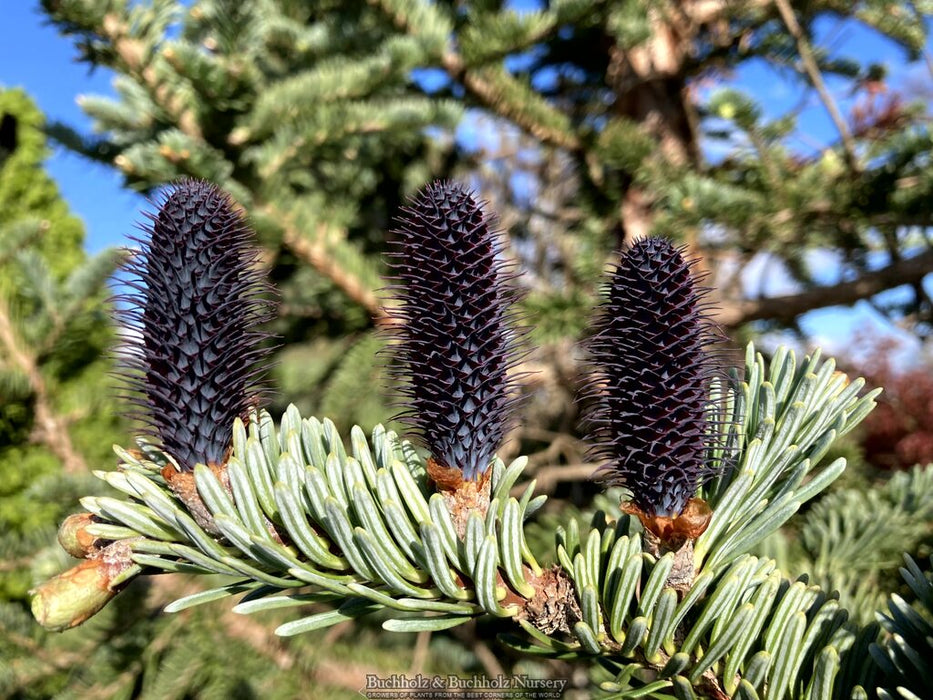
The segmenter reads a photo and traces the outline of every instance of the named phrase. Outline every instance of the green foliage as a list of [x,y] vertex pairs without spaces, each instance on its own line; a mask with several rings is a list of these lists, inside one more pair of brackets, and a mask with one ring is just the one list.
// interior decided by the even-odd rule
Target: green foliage
[[[173,495],[162,475],[165,457],[150,449],[140,458],[120,449],[121,470],[96,474],[125,496],[86,498],[81,501],[99,520],[86,526],[87,534],[128,547],[134,563],[162,571],[227,575],[229,583],[177,599],[166,608],[171,613],[245,593],[233,611],[245,614],[297,608],[298,615],[275,630],[287,638],[387,610],[381,627],[394,632],[438,631],[461,625],[482,614],[515,621],[518,627],[500,640],[526,654],[599,661],[614,674],[602,687],[624,697],[659,696],[664,691],[774,697],[829,698],[835,688],[840,697],[895,680],[905,670],[867,662],[878,654],[912,658],[917,641],[882,641],[875,626],[855,627],[841,601],[802,578],[790,582],[773,561],[746,554],[831,483],[845,468],[843,459],[822,467],[820,459],[836,436],[845,434],[870,411],[876,391],[860,397],[861,380],[850,383],[816,355],[797,365],[793,353],[780,349],[769,365],[749,347],[743,385],[723,396],[723,414],[714,417],[710,429],[726,431],[723,453],[734,452],[737,461],[704,490],[713,514],[705,533],[679,549],[661,550],[630,514],[611,521],[600,511],[587,526],[574,519],[555,531],[557,568],[545,572],[528,546],[522,523],[544,504],[531,482],[511,495],[527,460],[492,465],[488,510],[461,511],[456,501],[430,487],[422,458],[407,444],[379,426],[368,440],[359,428],[352,428],[348,450],[331,420],[304,419],[291,407],[277,427],[265,411],[234,425],[233,451],[221,477],[201,464],[193,474],[211,526]],[[32,605],[42,621],[42,610],[68,581],[61,578],[40,587]],[[903,502],[917,495],[908,483],[890,489]],[[328,609],[302,616],[301,606],[323,603]]]
[[388,414],[388,402],[383,389],[387,382],[385,368],[385,342],[375,334],[368,334],[352,342],[325,383],[324,394],[321,402],[322,412],[331,418],[342,432],[346,432],[354,425],[377,425]]
[[598,151],[603,162],[609,167],[628,172],[636,172],[644,158],[649,156],[654,147],[653,140],[632,120],[626,118],[612,119],[599,134]]
[[[231,193],[248,212],[270,254],[271,277],[285,300],[274,330],[288,342],[280,361],[301,357],[305,367],[283,368],[278,375],[282,382],[311,373],[324,377],[331,371],[330,359],[347,348],[345,337],[367,332],[379,307],[373,291],[379,287],[384,233],[404,196],[438,174],[447,146],[428,136],[451,128],[463,113],[460,104],[439,96],[426,95],[412,83],[411,69],[424,65],[444,47],[449,26],[432,8],[418,10],[418,36],[408,35],[387,23],[381,10],[366,2],[297,4],[285,2],[211,0],[188,5],[170,2],[136,3],[114,10],[103,29],[99,13],[83,1],[46,3],[57,24],[84,46],[85,57],[116,70],[118,99],[84,98],[81,106],[93,117],[101,135],[89,139],[57,124],[51,129],[57,138],[87,155],[116,165],[133,187],[146,191],[184,175],[210,180]],[[282,384],[283,393],[318,413],[326,392],[303,385]]]
[[912,558],[905,556],[906,566],[899,570],[909,588],[914,602],[913,606],[896,593],[890,597],[887,614],[878,614],[883,628],[893,637],[888,645],[873,645],[871,650],[873,658],[890,677],[898,678],[898,682],[889,684],[885,690],[879,690],[879,697],[885,700],[892,698],[920,698],[929,690],[931,680],[929,660],[933,651],[933,581],[930,570],[923,572]]
[[[9,115],[16,120],[16,148],[0,165],[0,243],[6,248],[12,240],[24,234],[15,229],[29,224],[34,227],[30,236],[37,252],[45,258],[52,274],[59,279],[72,270],[83,257],[80,247],[83,239],[83,231],[80,221],[68,212],[67,204],[60,198],[55,184],[42,169],[43,162],[48,155],[43,127],[45,119],[27,95],[20,89],[0,89],[0,116]],[[5,273],[3,279],[5,285],[9,283],[9,273]]]
[[23,92],[0,90],[0,113],[16,118],[16,148],[0,165],[0,560],[0,628],[4,639],[0,653],[0,695],[40,698],[60,690],[69,678],[60,668],[72,665],[56,658],[57,652],[72,647],[63,658],[82,659],[90,652],[80,645],[46,646],[47,637],[37,637],[26,611],[27,592],[38,580],[63,567],[64,560],[51,545],[56,527],[81,495],[102,492],[83,465],[108,461],[108,445],[124,436],[127,428],[114,407],[105,352],[114,339],[107,312],[105,285],[120,257],[110,251],[88,260],[81,247],[84,231],[41,166],[47,154],[40,113]]
[[[318,690],[330,697],[350,697],[350,690],[340,688],[338,677],[330,687],[325,674],[314,671],[321,652],[310,646],[256,644],[256,636],[265,633],[263,628],[231,624],[230,616],[221,618],[206,608],[167,618],[157,614],[164,595],[159,581],[134,583],[110,606],[80,630],[62,634],[37,631],[34,620],[21,605],[0,603],[0,624],[5,631],[0,641],[0,695],[30,699],[103,697],[160,700],[171,698],[240,698],[259,697],[285,700]],[[351,649],[327,647],[344,665],[354,662]]]
[[869,489],[845,489],[828,494],[805,513],[792,531],[775,539],[765,550],[775,557],[786,571],[797,574],[808,573],[812,581],[825,589],[839,591],[841,604],[858,620],[868,622],[881,607],[888,592],[894,590],[898,582],[897,568],[905,553],[926,556],[933,545],[933,466],[898,473],[885,483]]
[[0,348],[0,481],[3,497],[2,528],[7,538],[52,525],[74,495],[67,494],[64,502],[42,498],[42,478],[56,475],[60,466],[49,444],[36,439],[35,411],[44,409],[68,416],[81,452],[91,459],[105,459],[106,444],[121,435],[121,425],[110,409],[112,400],[103,381],[107,363],[99,359],[112,339],[103,298],[103,286],[115,267],[117,256],[108,252],[86,262],[81,246],[83,232],[40,164],[46,154],[40,114],[21,91],[0,92],[0,109],[17,118],[17,148],[0,169],[0,243],[0,312],[5,330]]
[[[83,105],[96,124],[93,137],[53,124],[52,133],[69,147],[118,168],[132,187],[147,191],[182,175],[208,178],[230,192],[248,210],[266,248],[272,277],[285,299],[275,329],[286,341],[279,359],[285,364],[301,357],[306,366],[281,369],[279,380],[330,374],[333,359],[382,315],[378,295],[386,230],[406,195],[438,175],[468,178],[493,200],[509,230],[536,338],[552,348],[583,336],[604,262],[614,248],[650,231],[666,234],[703,256],[721,289],[722,318],[734,331],[750,320],[792,327],[799,312],[822,306],[823,294],[813,293],[794,307],[759,299],[735,272],[763,253],[802,287],[816,286],[813,251],[830,254],[843,269],[840,280],[867,274],[881,256],[894,264],[920,250],[908,232],[930,223],[929,137],[923,107],[883,84],[885,71],[853,54],[815,45],[815,30],[830,17],[870,27],[911,58],[922,44],[924,7],[890,0],[851,6],[827,0],[793,8],[805,40],[795,40],[775,6],[742,2],[709,7],[701,3],[561,1],[526,12],[496,2],[440,3],[412,0],[295,3],[269,0],[119,3],[114,6],[80,0],[44,2],[48,17],[77,44],[84,60],[116,71],[117,98],[85,97]],[[754,61],[807,90],[815,78],[802,68],[811,53],[818,70],[846,83],[833,94],[848,133],[802,152],[798,110],[768,116],[757,97],[729,87],[729,70]],[[281,384],[281,394],[311,413],[322,414],[326,387]],[[927,305],[919,294],[887,312],[924,328]],[[488,120],[476,138],[451,139],[463,114]],[[563,431],[574,420],[572,405],[551,412]],[[704,158],[706,145],[716,145],[714,157]]]

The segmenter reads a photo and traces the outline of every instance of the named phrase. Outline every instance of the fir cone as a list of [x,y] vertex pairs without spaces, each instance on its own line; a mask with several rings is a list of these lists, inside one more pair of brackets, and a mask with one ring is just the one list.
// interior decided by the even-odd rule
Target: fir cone
[[117,299],[130,308],[119,313],[120,320],[139,338],[122,351],[124,377],[137,417],[168,454],[175,458],[183,471],[191,471],[196,463],[223,464],[229,449],[234,418],[244,417],[263,390],[263,364],[269,351],[264,342],[268,336],[254,328],[271,317],[270,288],[256,267],[257,251],[251,246],[251,231],[227,194],[211,183],[189,180],[178,183],[165,197],[159,210],[142,229],[146,236],[135,239],[142,248],[127,267],[133,278],[127,283],[134,291]]
[[594,375],[589,389],[583,393],[589,432],[593,442],[592,456],[603,463],[599,475],[608,486],[623,486],[632,493],[632,503],[650,518],[675,518],[682,514],[701,483],[712,475],[706,461],[710,379],[721,371],[716,353],[709,348],[723,336],[705,315],[704,289],[697,286],[692,275],[692,264],[684,259],[682,251],[663,238],[647,238],[636,243],[624,253],[611,275],[599,313],[594,336],[586,343]]
[[394,316],[397,345],[392,373],[401,383],[403,411],[400,418],[416,429],[431,454],[438,472],[458,469],[464,480],[474,481],[486,472],[505,434],[516,404],[515,378],[507,373],[516,360],[516,333],[510,326],[515,290],[501,259],[502,241],[473,195],[460,184],[439,182],[425,188],[401,214],[394,249],[389,255],[390,274],[400,306],[390,312]]

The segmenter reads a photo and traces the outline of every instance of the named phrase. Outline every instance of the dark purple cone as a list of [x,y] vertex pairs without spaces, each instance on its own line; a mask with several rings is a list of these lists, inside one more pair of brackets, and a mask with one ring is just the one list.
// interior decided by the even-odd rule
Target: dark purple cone
[[398,342],[392,374],[401,381],[404,411],[400,417],[418,431],[434,460],[444,467],[460,469],[464,480],[473,480],[485,473],[505,434],[516,402],[515,379],[506,376],[515,359],[516,336],[510,325],[515,290],[501,260],[501,239],[470,192],[457,183],[439,182],[427,187],[402,211],[393,252],[389,254],[390,275],[400,306],[391,312],[397,324],[395,332]]
[[148,235],[138,240],[142,248],[126,268],[136,278],[127,283],[135,291],[120,298],[131,307],[119,313],[122,321],[140,336],[123,354],[125,378],[137,416],[184,471],[192,470],[196,462],[222,464],[230,446],[234,418],[244,417],[263,391],[262,376],[265,368],[259,363],[267,357],[266,335],[254,328],[271,317],[270,288],[256,267],[257,252],[251,245],[252,232],[226,193],[210,183],[190,180],[179,183],[166,196],[157,214],[142,229]]
[[584,393],[593,456],[604,463],[600,476],[609,486],[624,486],[632,492],[632,501],[648,515],[679,516],[698,486],[713,473],[706,463],[710,379],[721,371],[710,345],[723,337],[704,314],[704,289],[697,287],[682,251],[663,238],[648,238],[639,241],[623,254],[617,267],[613,270],[598,317],[595,335],[586,343],[594,372],[589,389]]

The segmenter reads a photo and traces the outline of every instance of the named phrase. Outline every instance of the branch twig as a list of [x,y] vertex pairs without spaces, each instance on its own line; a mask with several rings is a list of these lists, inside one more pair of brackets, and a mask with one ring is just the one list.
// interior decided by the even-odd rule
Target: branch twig
[[800,26],[794,13],[787,0],[774,0],[777,8],[789,32],[795,40],[805,70],[840,135],[842,145],[847,163],[851,170],[858,171],[858,164],[853,137],[835,102],[827,89],[821,72],[808,42]]
[[[265,205],[265,211],[274,219],[281,223],[283,232],[283,242],[297,257],[328,278],[351,299],[365,309],[377,324],[387,321],[387,314],[374,291],[356,276],[344,268],[327,252],[326,247],[322,242],[316,242],[301,234],[290,219],[271,205]],[[318,237],[323,240],[323,236]]]
[[894,262],[882,268],[864,274],[855,280],[834,285],[818,287],[792,295],[742,301],[729,308],[721,309],[715,318],[718,322],[727,327],[736,327],[751,321],[766,319],[785,323],[789,323],[802,314],[815,309],[841,305],[849,305],[887,289],[906,284],[914,284],[933,272],[933,249],[909,258]]
[[180,95],[172,93],[167,82],[162,81],[157,74],[153,64],[145,61],[146,55],[146,48],[142,40],[132,36],[130,27],[114,13],[109,13],[104,16],[100,26],[104,37],[110,42],[114,52],[130,75],[137,77],[150,94],[156,104],[174,118],[180,131],[195,139],[202,140],[203,134],[194,111],[189,105],[185,105]]
[[467,68],[459,55],[453,52],[447,52],[442,59],[442,66],[452,79],[461,83],[472,96],[493,113],[513,123],[521,129],[544,143],[573,152],[582,150],[582,144],[575,134],[552,128],[526,118],[515,110],[510,109],[506,101],[502,99],[501,92],[477,70]]

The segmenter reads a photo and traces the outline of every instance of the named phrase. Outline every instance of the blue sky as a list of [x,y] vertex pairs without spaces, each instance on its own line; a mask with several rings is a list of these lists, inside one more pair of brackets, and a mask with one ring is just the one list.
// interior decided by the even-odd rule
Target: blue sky
[[[112,74],[102,70],[91,73],[86,66],[75,62],[76,51],[69,40],[59,36],[54,28],[45,25],[36,3],[17,0],[0,0],[4,17],[0,24],[0,87],[23,87],[37,103],[49,121],[61,121],[86,131],[92,126],[75,101],[81,94],[114,94],[111,85]],[[144,197],[122,188],[122,178],[115,170],[89,161],[53,145],[47,167],[73,212],[84,221],[86,228],[86,248],[93,253],[111,246],[121,244],[125,235],[133,232],[134,223],[138,220],[138,210],[146,203]]]
[[[83,94],[113,95],[112,74],[104,70],[90,72],[87,67],[74,61],[76,53],[69,40],[59,37],[55,29],[44,24],[37,3],[14,0],[1,0],[4,18],[0,25],[0,87],[24,87],[51,121],[64,122],[86,132],[92,125],[75,102]],[[122,187],[122,179],[113,169],[89,162],[54,145],[46,166],[73,210],[86,224],[86,248],[92,253],[122,243],[139,219],[139,209],[147,206],[143,197]],[[820,39],[826,41],[833,51],[883,63],[889,68],[891,86],[897,88],[912,82],[925,81],[928,85],[931,79],[923,62],[907,65],[902,52],[870,30],[855,23],[826,22],[820,29]],[[804,87],[760,62],[749,62],[732,78],[735,86],[752,94],[761,101],[767,115],[776,116],[797,105],[805,93]],[[804,329],[828,345],[843,341],[855,327],[879,323],[879,317],[864,304],[849,312],[829,309],[809,314],[803,321]],[[835,131],[822,105],[811,95],[805,102],[799,121],[799,136],[794,145],[805,151],[835,138]],[[839,92],[841,84],[830,81],[830,88],[835,89],[845,112],[846,96]]]

